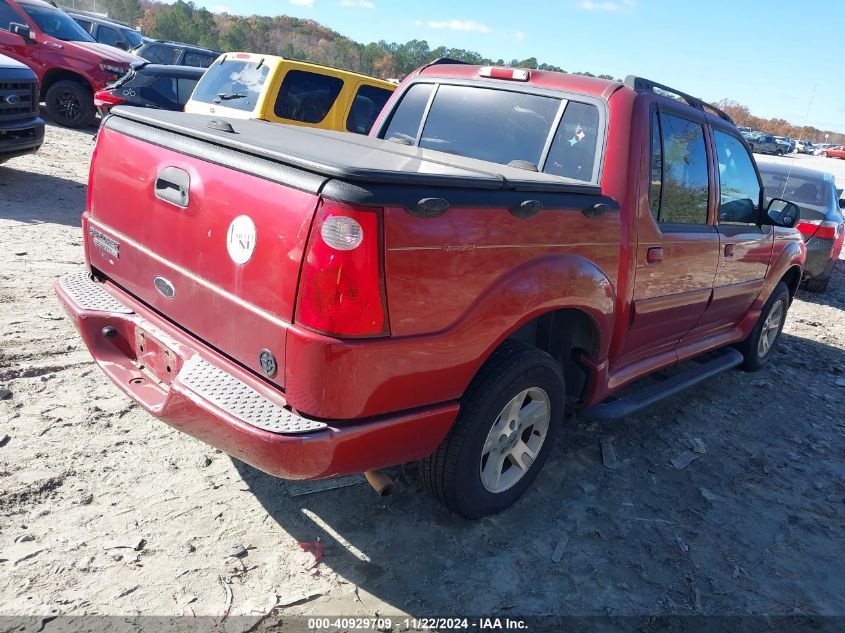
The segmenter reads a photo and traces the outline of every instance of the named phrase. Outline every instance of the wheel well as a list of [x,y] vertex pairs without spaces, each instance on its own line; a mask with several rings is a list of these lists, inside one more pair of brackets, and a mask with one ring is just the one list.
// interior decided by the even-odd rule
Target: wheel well
[[790,299],[794,298],[801,280],[801,272],[799,267],[793,266],[785,273],[781,279],[789,288]]
[[51,69],[45,73],[41,86],[41,100],[45,100],[48,89],[57,82],[68,80],[83,84],[86,88],[91,89],[89,82],[83,76],[71,71],[63,69]]
[[579,309],[567,308],[546,313],[525,324],[508,337],[536,347],[546,352],[560,363],[563,371],[566,386],[567,400],[574,403],[580,400],[588,384],[589,376],[588,370],[580,361],[581,353],[594,358],[598,353],[600,336],[598,326],[588,314]]

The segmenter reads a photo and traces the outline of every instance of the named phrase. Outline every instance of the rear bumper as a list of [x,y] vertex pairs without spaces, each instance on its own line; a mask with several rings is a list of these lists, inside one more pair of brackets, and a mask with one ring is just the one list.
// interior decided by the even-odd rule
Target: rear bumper
[[830,276],[840,253],[834,251],[834,240],[823,239],[819,238],[811,238],[806,243],[806,257],[804,267],[804,278],[817,278],[822,279]]
[[42,119],[36,117],[30,119],[11,121],[0,121],[0,158],[5,159],[34,152],[43,144],[45,126]]
[[81,274],[67,275],[56,282],[54,289],[99,367],[119,388],[149,412],[170,425],[272,475],[289,479],[313,479],[360,472],[420,459],[432,453],[445,436],[458,413],[458,404],[453,402],[368,419],[336,421],[307,418],[290,409],[281,393],[217,352],[182,331],[113,286],[96,282]]

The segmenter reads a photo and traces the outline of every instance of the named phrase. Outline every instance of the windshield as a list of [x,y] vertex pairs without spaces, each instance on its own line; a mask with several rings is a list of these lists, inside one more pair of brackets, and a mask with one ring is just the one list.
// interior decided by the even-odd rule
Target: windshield
[[63,41],[71,41],[94,42],[95,40],[76,22],[65,13],[53,8],[25,4],[21,6],[45,34]]
[[134,30],[130,29],[123,29],[122,32],[126,38],[129,43],[130,48],[135,48],[143,44],[143,36],[138,32]]
[[213,64],[200,80],[192,97],[194,101],[217,104],[223,107],[232,108],[245,111],[251,111],[255,108],[263,86],[269,73],[269,67],[252,62],[229,60],[223,59]]

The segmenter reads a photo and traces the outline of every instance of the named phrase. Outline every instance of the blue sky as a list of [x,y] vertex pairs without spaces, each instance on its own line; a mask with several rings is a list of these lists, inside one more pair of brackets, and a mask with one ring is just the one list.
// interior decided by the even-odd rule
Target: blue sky
[[567,0],[524,2],[489,0],[427,0],[421,3],[398,0],[195,0],[198,5],[237,14],[288,15],[313,19],[360,42],[426,39],[432,47],[444,45],[474,50],[492,58],[521,59],[532,56],[569,70],[611,74],[618,77],[638,74],[712,101],[727,97],[746,105],[758,116],[783,118],[791,122],[845,132],[845,0]]

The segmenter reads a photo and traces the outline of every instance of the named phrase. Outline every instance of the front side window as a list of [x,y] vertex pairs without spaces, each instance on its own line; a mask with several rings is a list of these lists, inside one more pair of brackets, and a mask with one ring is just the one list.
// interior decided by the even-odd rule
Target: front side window
[[64,12],[49,6],[23,4],[23,9],[35,22],[42,31],[50,36],[63,41],[71,41],[94,42],[94,40],[80,25]]
[[213,103],[224,107],[247,111],[254,111],[269,73],[269,66],[263,64],[259,67],[258,63],[245,61],[222,59],[212,65],[199,82],[192,98],[196,101],[207,103]]
[[361,85],[353,101],[347,120],[346,127],[348,131],[364,135],[368,134],[373,124],[392,93],[388,90],[369,85]]
[[123,41],[118,31],[115,29],[102,25],[100,25],[97,32],[97,40],[101,43],[112,46],[116,46],[118,43]]
[[93,27],[93,23],[80,18],[74,17],[77,23],[88,33],[92,33]]
[[339,78],[300,70],[290,70],[286,75],[281,86],[274,109],[275,114],[280,118],[307,123],[316,124],[324,120],[334,104],[343,86],[343,80]]
[[736,137],[714,129],[714,135],[720,182],[720,196],[719,219],[721,223],[733,223],[756,224],[758,220],[760,193],[760,186],[752,160],[742,143]]
[[706,224],[709,195],[709,182],[705,139],[702,125],[673,115],[660,113],[660,118],[663,164],[661,201],[658,219],[660,223]]

